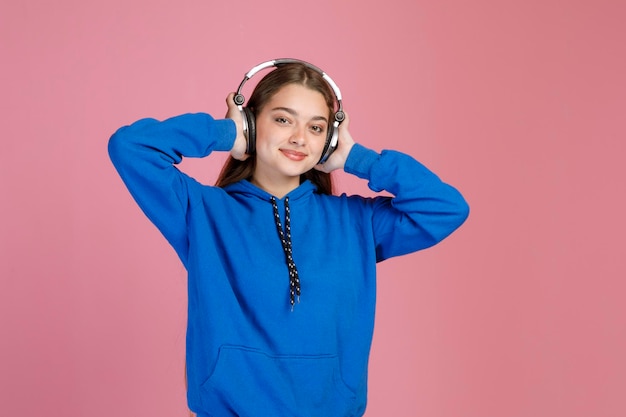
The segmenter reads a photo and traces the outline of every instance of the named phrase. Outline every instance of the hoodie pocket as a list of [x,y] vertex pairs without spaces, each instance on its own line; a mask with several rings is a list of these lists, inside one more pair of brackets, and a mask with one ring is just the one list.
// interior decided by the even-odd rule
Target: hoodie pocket
[[213,373],[203,385],[203,402],[208,411],[217,415],[237,415],[243,417],[273,416],[306,417],[351,417],[355,402],[355,395],[345,384],[340,375],[337,355],[305,355],[301,356],[281,355],[271,355],[255,349],[236,346],[222,346]]

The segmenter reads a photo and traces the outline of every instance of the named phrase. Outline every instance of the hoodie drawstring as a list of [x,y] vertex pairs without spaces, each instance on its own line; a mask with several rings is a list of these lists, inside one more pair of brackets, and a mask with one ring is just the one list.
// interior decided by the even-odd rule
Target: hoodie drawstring
[[283,230],[276,200],[274,196],[270,198],[273,208],[275,222],[285,255],[289,272],[290,288],[290,301],[292,312],[296,301],[299,302],[300,298],[300,282],[296,265],[292,256],[292,247],[290,221],[289,197],[286,197],[284,202],[285,210],[285,230]]

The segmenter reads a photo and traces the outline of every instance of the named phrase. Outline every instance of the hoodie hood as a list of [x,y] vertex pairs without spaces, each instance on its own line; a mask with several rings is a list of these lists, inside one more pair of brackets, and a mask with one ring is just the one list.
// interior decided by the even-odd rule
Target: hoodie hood
[[[224,190],[231,195],[239,194],[248,197],[256,197],[264,201],[270,203],[272,195],[266,191],[253,184],[247,180],[242,180],[224,187]],[[303,183],[280,199],[276,197],[276,200],[280,201],[288,197],[293,202],[307,197],[317,191],[317,187],[310,180],[305,180]]]
[[292,312],[296,302],[300,301],[301,290],[298,270],[293,255],[291,233],[291,218],[290,201],[296,201],[305,199],[318,189],[313,183],[307,180],[301,184],[281,199],[274,196],[253,184],[247,180],[243,180],[223,188],[225,191],[232,196],[238,195],[247,198],[256,198],[260,200],[269,202],[271,205],[271,213],[268,209],[268,216],[272,214],[277,232],[277,236],[281,243],[283,250],[288,271],[289,283],[289,300]]

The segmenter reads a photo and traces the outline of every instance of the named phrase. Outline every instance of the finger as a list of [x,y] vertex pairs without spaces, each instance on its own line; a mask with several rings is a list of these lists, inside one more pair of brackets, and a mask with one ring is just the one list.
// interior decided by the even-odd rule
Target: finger
[[237,114],[237,106],[234,101],[234,97],[235,93],[230,92],[227,96],[225,102],[226,100],[227,108],[226,117],[229,117],[234,118],[234,115]]
[[226,103],[229,109],[234,109],[238,106],[237,105],[234,100],[235,93],[233,92],[232,92],[228,94],[226,99]]

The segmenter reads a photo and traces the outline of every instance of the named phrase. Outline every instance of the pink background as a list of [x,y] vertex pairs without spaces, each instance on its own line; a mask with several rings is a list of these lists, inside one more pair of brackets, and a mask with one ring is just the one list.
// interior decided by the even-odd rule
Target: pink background
[[[2,159],[0,166],[0,416],[185,416],[183,369],[186,303],[185,272],[170,247],[134,204],[107,158],[106,141],[116,128],[145,116],[161,118],[185,112],[206,111],[222,117],[226,93],[235,89],[249,67],[267,59],[290,56],[309,60],[326,70],[340,86],[356,140],[374,149],[395,148],[412,154],[464,192],[472,208],[470,219],[457,233],[435,248],[381,264],[377,322],[371,364],[369,416],[505,417],[626,416],[626,266],[624,249],[626,105],[626,8],[621,0],[526,1],[320,0],[312,2],[265,0],[214,1],[112,0],[98,2],[62,1],[3,1],[0,10],[0,84]],[[223,159],[219,156],[206,160],[186,160],[182,166],[202,180],[212,183]],[[365,184],[341,173],[337,178],[341,190],[366,193]]]

